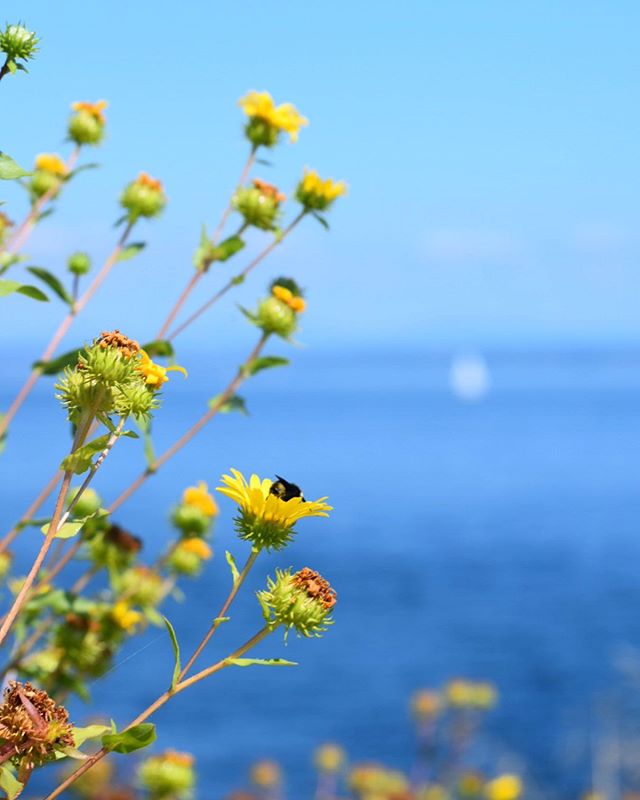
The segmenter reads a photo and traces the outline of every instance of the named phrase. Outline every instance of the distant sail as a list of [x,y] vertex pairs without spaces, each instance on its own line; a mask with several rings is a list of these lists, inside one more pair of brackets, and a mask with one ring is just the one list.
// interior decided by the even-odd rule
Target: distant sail
[[466,401],[476,401],[482,398],[489,392],[491,385],[491,377],[486,362],[482,357],[473,355],[465,355],[454,358],[449,371],[449,381],[452,392],[458,397]]

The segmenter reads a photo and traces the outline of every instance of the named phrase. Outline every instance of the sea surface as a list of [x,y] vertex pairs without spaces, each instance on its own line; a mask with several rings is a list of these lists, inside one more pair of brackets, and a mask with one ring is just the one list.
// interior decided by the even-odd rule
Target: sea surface
[[[190,750],[197,755],[201,800],[217,800],[245,783],[249,764],[258,757],[276,758],[286,769],[290,800],[312,797],[311,752],[323,740],[342,742],[353,760],[377,760],[408,769],[414,754],[408,699],[417,687],[437,686],[456,674],[495,682],[501,701],[487,721],[486,769],[519,769],[544,797],[571,798],[587,787],[594,753],[611,725],[625,728],[637,694],[640,656],[640,354],[633,352],[484,353],[492,380],[489,393],[477,402],[464,402],[449,390],[450,353],[301,353],[293,366],[258,376],[243,391],[251,415],[222,415],[115,515],[118,522],[145,539],[145,558],[152,559],[171,535],[167,514],[185,486],[202,479],[213,486],[229,466],[270,476],[277,473],[301,485],[309,499],[327,495],[335,509],[330,519],[302,521],[295,541],[285,552],[262,559],[202,666],[237,647],[260,627],[260,612],[252,593],[277,566],[314,566],[331,580],[339,595],[334,626],[319,640],[272,637],[256,653],[295,660],[297,668],[231,668],[174,700],[156,716],[160,746]],[[51,384],[42,381],[13,428],[2,462],[1,517],[5,528],[21,513],[69,444]],[[123,724],[167,687],[173,664],[167,633],[153,628],[124,651],[112,672],[93,691],[95,707]],[[231,581],[223,552],[228,548],[242,561],[248,550],[232,533],[232,502],[220,497],[221,513],[215,536],[216,556],[198,581],[183,584],[186,600],[165,606],[185,653],[194,647],[225,596]],[[190,425],[232,372],[233,362],[222,359],[198,367],[188,381],[172,380],[153,433],[159,453]],[[95,484],[108,504],[143,467],[140,442],[121,441]],[[25,565],[41,534],[24,535],[18,556]],[[89,711],[77,702],[73,718],[82,723]],[[7,405],[11,389],[0,387],[0,403]]]

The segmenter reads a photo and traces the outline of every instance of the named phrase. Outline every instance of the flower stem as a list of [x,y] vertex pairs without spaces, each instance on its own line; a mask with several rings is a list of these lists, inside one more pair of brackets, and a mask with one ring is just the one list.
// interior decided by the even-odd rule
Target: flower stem
[[217,630],[228,611],[237,594],[258,556],[261,551],[252,549],[244,567],[238,577],[234,582],[231,590],[227,598],[206,634],[191,657],[183,668],[178,679],[179,681],[183,680],[193,665]]
[[248,357],[239,368],[235,377],[208,411],[171,446],[160,456],[123,492],[117,498],[108,509],[109,513],[113,513],[149,479],[159,469],[193,439],[196,434],[212,419],[217,415],[223,406],[236,392],[247,376],[249,371],[247,368],[257,359],[268,338],[268,334],[263,334]]
[[230,279],[218,292],[171,332],[166,337],[169,341],[173,340],[227,293],[240,279],[244,280],[249,273],[254,269],[288,236],[304,217],[307,212],[303,209],[284,230],[279,238],[274,238],[269,245],[265,248],[236,276]]
[[[266,626],[230,655],[198,673],[190,678],[180,682],[174,687],[168,690],[161,695],[132,721],[124,730],[129,729],[144,722],[173,697],[198,682],[229,666],[231,661],[243,655],[269,635],[273,629]],[[73,783],[107,755],[109,751],[104,747],[83,762],[78,769],[69,776],[43,800],[54,800],[62,795]]]
[[[205,273],[205,270],[198,270],[190,279],[187,285],[170,311],[164,322],[156,335],[156,339],[163,339],[169,329],[173,323],[180,310],[198,283]],[[216,245],[221,235],[232,209],[231,201],[229,201],[211,238],[212,245]],[[251,151],[249,156],[244,166],[237,185],[240,186],[244,183],[252,167],[255,160],[256,149],[254,146]]]
[[[114,249],[88,288],[61,322],[38,361],[45,363],[50,360],[71,326],[77,315],[82,311],[106,278],[118,259],[130,234],[135,222],[129,221]],[[10,423],[32,390],[42,373],[41,367],[35,367],[8,410],[0,422],[0,437],[5,433]]]

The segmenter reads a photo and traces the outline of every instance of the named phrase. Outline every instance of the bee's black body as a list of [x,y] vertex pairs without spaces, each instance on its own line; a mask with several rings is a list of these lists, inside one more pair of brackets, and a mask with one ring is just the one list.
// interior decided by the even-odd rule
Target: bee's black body
[[292,499],[298,497],[305,501],[300,487],[293,483],[288,482],[280,476],[276,475],[277,480],[272,485],[269,492],[286,502]]

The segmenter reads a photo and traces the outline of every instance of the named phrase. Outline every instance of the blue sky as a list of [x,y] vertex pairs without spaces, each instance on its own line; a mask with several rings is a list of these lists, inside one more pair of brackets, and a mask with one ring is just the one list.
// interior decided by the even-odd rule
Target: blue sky
[[[275,166],[255,172],[291,191],[304,164],[348,181],[351,193],[332,210],[329,235],[311,220],[235,297],[249,305],[270,277],[291,272],[308,288],[309,308],[301,338],[313,347],[378,346],[400,347],[633,343],[640,338],[639,90],[640,54],[637,45],[640,6],[634,2],[471,0],[347,3],[185,2],[15,2],[3,3],[3,18],[24,20],[42,35],[42,50],[28,75],[2,81],[0,92],[4,121],[1,147],[28,165],[36,152],[65,149],[64,128],[71,100],[108,98],[109,137],[96,155],[104,168],[80,176],[28,246],[33,262],[59,271],[69,251],[87,248],[98,261],[110,250],[119,188],[142,168],[164,179],[171,202],[164,216],[140,232],[150,245],[142,258],[121,265],[97,297],[89,318],[77,324],[78,335],[91,336],[95,328],[120,326],[145,340],[152,334],[187,277],[200,223],[214,224],[246,156],[236,99],[250,88],[269,89],[278,101],[292,100],[312,121],[295,146],[282,145],[271,155]],[[59,316],[60,308],[36,309],[25,299],[3,303],[4,318],[25,338],[42,341]],[[237,328],[235,304],[231,302],[183,338],[191,347]],[[24,197],[12,189],[5,192],[14,219],[25,211]],[[230,269],[219,265],[204,288],[212,292]]]

